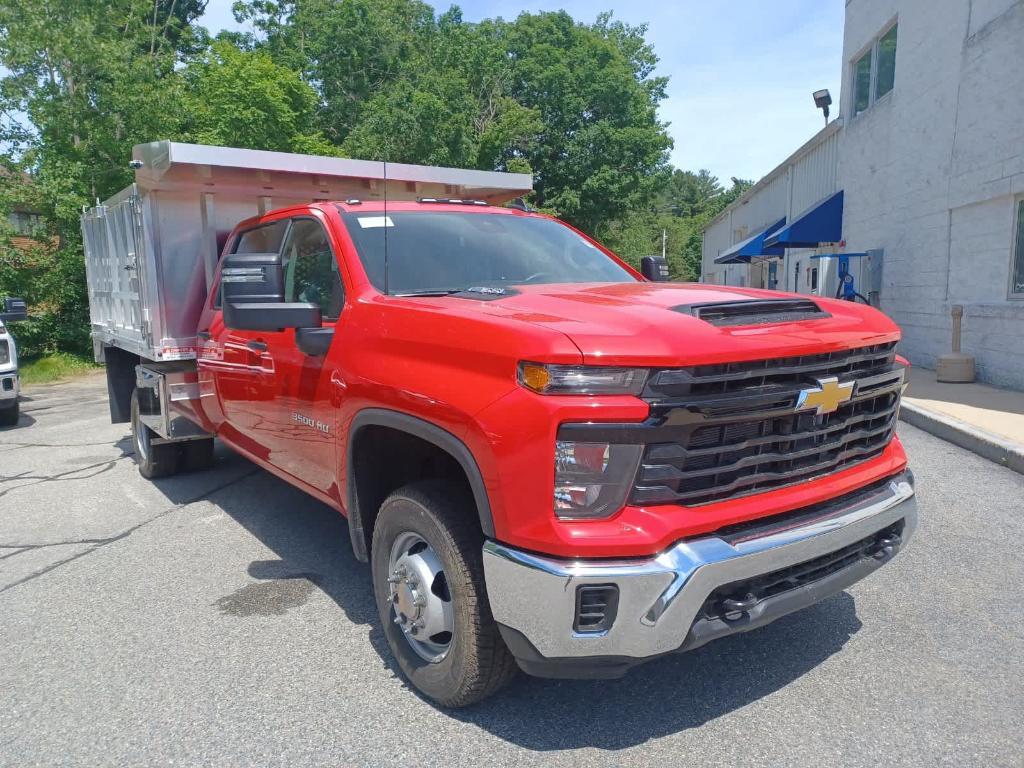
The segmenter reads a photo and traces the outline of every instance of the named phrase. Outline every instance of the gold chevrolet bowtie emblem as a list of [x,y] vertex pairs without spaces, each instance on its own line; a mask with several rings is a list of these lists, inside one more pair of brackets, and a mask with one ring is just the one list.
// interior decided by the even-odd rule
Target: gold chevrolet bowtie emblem
[[850,400],[853,394],[855,382],[851,381],[840,383],[836,377],[832,377],[824,379],[817,379],[818,386],[802,390],[798,396],[795,411],[802,411],[815,409],[817,415],[825,415],[836,411],[840,405]]

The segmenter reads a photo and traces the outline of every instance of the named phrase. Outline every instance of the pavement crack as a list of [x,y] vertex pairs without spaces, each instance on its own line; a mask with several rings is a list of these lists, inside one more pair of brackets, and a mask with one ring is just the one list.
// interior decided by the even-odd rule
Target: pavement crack
[[88,549],[61,560],[0,588],[0,594],[47,574],[86,555],[130,536],[138,530],[174,512],[250,477],[258,473],[260,469],[256,467],[233,479],[226,481],[191,498],[175,504],[150,518],[131,527],[122,532],[109,537],[91,540],[85,539],[41,545],[10,545],[14,547],[22,547],[26,549],[36,549],[63,544],[91,544]]
[[0,543],[0,548],[20,548],[24,550],[35,549],[39,549],[48,547],[72,545],[79,544],[106,544],[116,539],[120,534],[116,536],[110,537],[100,537],[64,540],[41,543]]
[[[49,482],[63,482],[77,480],[83,480],[95,477],[111,470],[115,463],[129,457],[128,455],[73,469],[52,475],[28,476],[24,473],[11,477],[0,477],[0,483],[18,479],[34,480],[30,482],[17,486],[0,490],[0,498],[14,490],[18,490]],[[94,473],[73,477],[68,475],[76,475],[96,468]]]
[[108,439],[103,441],[75,443],[42,443],[12,442],[4,441],[0,442],[0,447],[21,448],[21,447],[34,448],[63,448],[103,446],[110,446],[111,442]]

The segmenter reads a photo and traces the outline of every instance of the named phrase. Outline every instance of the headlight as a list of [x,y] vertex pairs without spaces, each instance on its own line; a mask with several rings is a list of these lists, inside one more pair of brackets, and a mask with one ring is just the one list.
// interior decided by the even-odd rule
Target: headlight
[[593,519],[609,517],[619,511],[627,498],[640,461],[642,446],[602,443],[555,441],[555,480],[553,501],[555,514],[562,518],[588,518]]
[[647,369],[637,368],[590,366],[554,365],[526,362],[520,362],[518,372],[518,380],[521,385],[541,394],[595,395],[600,394],[627,394],[638,395],[642,392],[647,376]]

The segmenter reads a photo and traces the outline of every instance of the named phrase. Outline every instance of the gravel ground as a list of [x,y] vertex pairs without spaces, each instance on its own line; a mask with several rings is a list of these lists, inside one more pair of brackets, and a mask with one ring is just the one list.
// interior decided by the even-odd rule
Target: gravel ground
[[0,765],[301,765],[306,766],[521,765],[891,765],[1024,766],[1024,626],[1011,595],[1023,586],[1024,478],[903,424],[901,428],[918,481],[921,522],[916,540],[893,563],[844,593],[756,632],[723,640],[689,654],[658,660],[612,682],[544,681],[521,676],[501,695],[466,711],[443,712],[415,695],[395,674],[374,616],[367,569],[352,558],[342,517],[222,448],[214,470],[150,483],[137,474],[125,425],[109,425],[102,376],[28,391],[19,427],[0,432]]

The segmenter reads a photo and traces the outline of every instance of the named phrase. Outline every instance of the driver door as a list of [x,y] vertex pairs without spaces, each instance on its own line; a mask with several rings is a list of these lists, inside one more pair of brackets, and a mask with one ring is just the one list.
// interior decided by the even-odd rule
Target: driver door
[[[272,359],[275,373],[275,385],[271,407],[275,424],[269,435],[271,460],[275,465],[324,493],[329,493],[337,478],[337,403],[332,401],[331,354],[309,356],[296,346],[294,328],[263,334],[267,356]],[[337,260],[324,221],[312,215],[293,218],[282,251],[285,301],[319,304],[324,327],[337,324],[344,306],[345,294]]]

